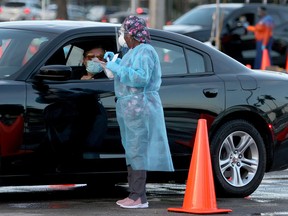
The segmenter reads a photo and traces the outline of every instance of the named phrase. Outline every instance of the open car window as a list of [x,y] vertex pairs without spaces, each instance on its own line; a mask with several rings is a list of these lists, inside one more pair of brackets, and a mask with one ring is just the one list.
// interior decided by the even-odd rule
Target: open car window
[[[75,80],[79,79],[80,80],[82,76],[87,74],[85,67],[83,64],[84,53],[96,47],[102,47],[106,51],[117,52],[117,46],[115,36],[105,36],[107,37],[99,36],[92,37],[78,38],[68,42],[64,45],[59,48],[54,53],[45,63],[45,65],[64,65],[72,67],[72,74],[71,79]],[[96,80],[102,78],[107,78],[102,72],[99,76],[95,75]]]

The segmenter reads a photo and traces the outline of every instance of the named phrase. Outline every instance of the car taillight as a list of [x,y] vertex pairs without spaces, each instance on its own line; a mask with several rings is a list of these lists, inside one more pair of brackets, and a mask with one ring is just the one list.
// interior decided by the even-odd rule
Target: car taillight
[[107,23],[108,21],[108,20],[107,16],[104,16],[101,18],[101,22],[103,22]]
[[3,8],[1,6],[0,8],[0,13],[4,12],[3,11]]
[[136,9],[136,13],[138,14],[142,14],[144,12],[143,8],[139,7]]
[[166,22],[166,25],[172,25],[173,22],[170,20]]
[[23,12],[25,13],[23,14],[30,14],[31,12],[30,8],[25,8]]

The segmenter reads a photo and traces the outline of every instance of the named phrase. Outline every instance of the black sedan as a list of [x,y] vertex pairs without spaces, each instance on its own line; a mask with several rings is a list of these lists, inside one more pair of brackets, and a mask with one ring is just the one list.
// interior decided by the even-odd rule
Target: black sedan
[[[1,185],[30,184],[80,183],[95,184],[102,182],[116,183],[126,181],[126,166],[115,111],[114,81],[104,77],[91,80],[80,80],[85,71],[82,65],[83,53],[90,48],[99,44],[108,51],[118,52],[119,48],[117,42],[119,25],[82,21],[59,21],[20,21],[0,23],[0,103],[0,173]],[[163,104],[169,143],[176,172],[170,173],[150,172],[147,181],[156,182],[176,181],[184,183],[187,178],[198,120],[206,118],[208,131],[216,192],[218,196],[244,197],[254,192],[261,182],[265,172],[288,168],[288,149],[288,75],[284,73],[251,70],[219,51],[191,38],[170,32],[151,29],[152,43],[158,53],[162,68],[162,85],[160,93]]]

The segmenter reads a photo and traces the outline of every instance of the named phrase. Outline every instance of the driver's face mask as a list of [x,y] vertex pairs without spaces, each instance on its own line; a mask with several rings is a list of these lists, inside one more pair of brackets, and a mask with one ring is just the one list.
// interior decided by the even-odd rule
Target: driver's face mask
[[93,61],[87,61],[87,65],[86,68],[87,72],[94,74],[95,74],[99,73],[103,71],[103,68],[100,63]]

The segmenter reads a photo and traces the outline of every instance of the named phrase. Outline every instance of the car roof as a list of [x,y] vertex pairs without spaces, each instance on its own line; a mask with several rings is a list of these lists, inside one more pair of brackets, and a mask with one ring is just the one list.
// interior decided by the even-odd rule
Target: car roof
[[[232,8],[239,8],[244,6],[244,4],[242,3],[221,3],[218,5],[224,8],[226,7],[229,8],[227,7]],[[205,4],[197,6],[199,8],[213,8],[217,6],[217,4],[215,3],[211,3],[213,4]]]
[[268,11],[272,9],[280,10],[284,10],[288,11],[288,7],[284,5],[269,3],[270,4],[255,3],[252,3],[248,4],[244,4],[244,7],[256,8],[260,6],[263,6],[267,8],[267,12]]
[[98,22],[88,21],[77,21],[77,22],[69,20],[28,20],[26,21],[16,21],[4,22],[0,22],[0,28],[14,29],[31,30],[36,30],[46,32],[52,32],[59,33],[64,32],[68,30],[76,29],[86,27],[97,27],[97,26],[101,27],[108,26],[114,27],[121,26],[116,24]]
[[5,3],[15,3],[13,2],[18,3],[29,3],[27,4],[31,3],[30,4],[32,3],[37,4],[41,4],[41,1],[39,0],[6,0],[2,2]]
[[[275,8],[279,9],[288,10],[288,7],[282,5],[276,4],[272,4],[252,3],[246,3],[248,4],[242,3],[221,3],[218,5],[222,8],[235,8],[235,9],[243,7],[248,7],[255,8],[261,6],[267,6],[267,10],[272,9],[270,8]],[[205,4],[197,6],[197,7],[202,8],[213,8],[217,6],[216,2],[211,4]]]

